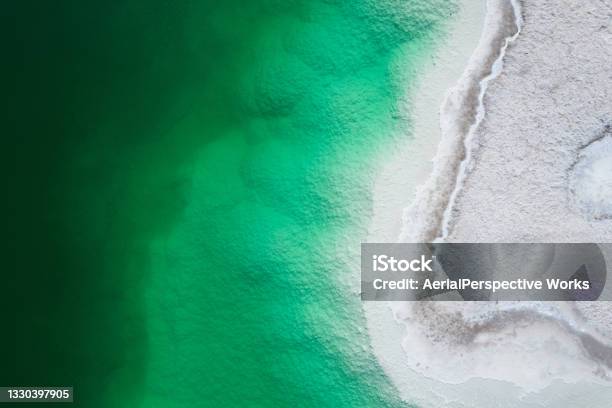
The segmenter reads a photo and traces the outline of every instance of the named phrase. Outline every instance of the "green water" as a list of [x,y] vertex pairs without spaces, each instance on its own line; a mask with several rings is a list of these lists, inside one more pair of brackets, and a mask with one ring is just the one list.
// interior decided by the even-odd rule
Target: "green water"
[[19,129],[13,143],[16,173],[10,186],[17,201],[15,217],[8,221],[15,260],[1,301],[14,330],[4,340],[0,385],[74,385],[78,407],[327,406],[334,407],[403,406],[370,351],[355,280],[355,260],[369,220],[372,179],[380,155],[409,134],[409,124],[400,103],[419,72],[419,64],[436,43],[454,10],[447,1],[284,1],[170,2],[124,0],[99,2],[24,2],[8,7],[8,14],[16,23],[16,64],[14,113]]

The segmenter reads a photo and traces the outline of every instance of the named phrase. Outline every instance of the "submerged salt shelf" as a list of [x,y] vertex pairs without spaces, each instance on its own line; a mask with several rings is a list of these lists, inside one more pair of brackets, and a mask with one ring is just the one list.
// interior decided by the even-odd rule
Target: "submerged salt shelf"
[[581,150],[577,161],[570,174],[570,193],[575,204],[585,215],[589,220],[599,220],[612,217],[612,135],[608,128],[602,138],[591,143]]

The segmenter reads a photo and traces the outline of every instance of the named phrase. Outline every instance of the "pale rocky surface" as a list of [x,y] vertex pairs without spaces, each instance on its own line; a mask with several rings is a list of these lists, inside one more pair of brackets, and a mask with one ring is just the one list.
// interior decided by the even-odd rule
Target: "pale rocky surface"
[[612,219],[594,221],[587,219],[569,198],[569,174],[582,148],[600,137],[612,123],[612,2],[596,0],[574,1],[562,0],[539,0],[523,2],[524,27],[519,38],[508,48],[502,73],[490,86],[485,97],[486,115],[474,138],[472,168],[460,190],[453,217],[449,239],[454,241],[541,242],[612,242]]
[[[507,48],[502,73],[491,81],[484,98],[486,114],[467,146],[471,153],[468,169],[449,212],[446,240],[457,242],[612,242],[612,219],[606,216],[590,217],[577,204],[573,172],[585,149],[595,141],[608,138],[612,118],[612,3],[608,1],[529,0],[521,2],[523,24],[520,36]],[[404,399],[424,407],[489,407],[493,399],[498,407],[582,406],[609,408],[612,394],[612,302],[573,304],[560,302],[483,304],[446,302],[395,304],[368,304],[365,308],[373,348],[378,358]],[[590,182],[605,187],[608,179],[600,174]],[[420,230],[403,236],[428,236]],[[607,263],[612,266],[612,253],[605,253]]]
[[[612,137],[612,65],[604,61],[612,61],[612,3],[596,0],[576,2],[564,0],[539,0],[523,2],[524,26],[519,38],[507,51],[503,72],[491,85],[485,97],[486,115],[475,134],[470,170],[459,192],[450,225],[449,241],[464,242],[612,242],[612,217],[591,217],[580,208],[572,190],[577,190],[572,173],[581,156],[594,145],[605,143]],[[612,338],[612,305],[583,303],[576,305],[591,322],[592,326]],[[612,265],[612,253],[605,253],[608,265]],[[612,161],[612,153],[607,160]]]

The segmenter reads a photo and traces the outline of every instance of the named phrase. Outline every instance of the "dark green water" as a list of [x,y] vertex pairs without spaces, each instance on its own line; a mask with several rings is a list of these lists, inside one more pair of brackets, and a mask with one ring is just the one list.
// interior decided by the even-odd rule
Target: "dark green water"
[[354,280],[354,262],[369,219],[369,194],[377,155],[391,147],[410,126],[397,107],[418,70],[418,65],[454,9],[444,1],[231,1],[223,2],[94,1],[20,2],[4,7],[16,30],[10,49],[16,56],[15,97],[9,111],[18,126],[10,145],[15,171],[9,186],[16,210],[8,223],[11,268],[4,271],[3,311],[12,329],[4,336],[0,385],[74,385],[78,407],[307,406],[403,406],[370,351]]

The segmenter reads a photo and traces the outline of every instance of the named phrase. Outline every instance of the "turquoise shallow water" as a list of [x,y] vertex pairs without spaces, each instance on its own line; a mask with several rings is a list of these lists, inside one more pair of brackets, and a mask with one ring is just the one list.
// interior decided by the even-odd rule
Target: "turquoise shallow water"
[[16,289],[36,277],[32,292],[15,291],[6,303],[20,306],[16,316],[31,319],[16,325],[17,355],[37,346],[35,354],[14,364],[15,371],[2,380],[21,383],[74,384],[81,406],[141,406],[145,407],[200,406],[403,406],[370,351],[357,293],[350,288],[354,262],[369,219],[372,176],[379,155],[408,133],[410,124],[398,106],[418,72],[420,60],[434,45],[455,8],[448,2],[360,1],[272,1],[186,2],[170,5],[163,2],[123,1],[93,3],[65,2],[59,5],[26,4],[16,11],[20,52],[17,105],[27,143],[16,143],[18,178],[15,189],[23,204],[12,226],[17,233]]

